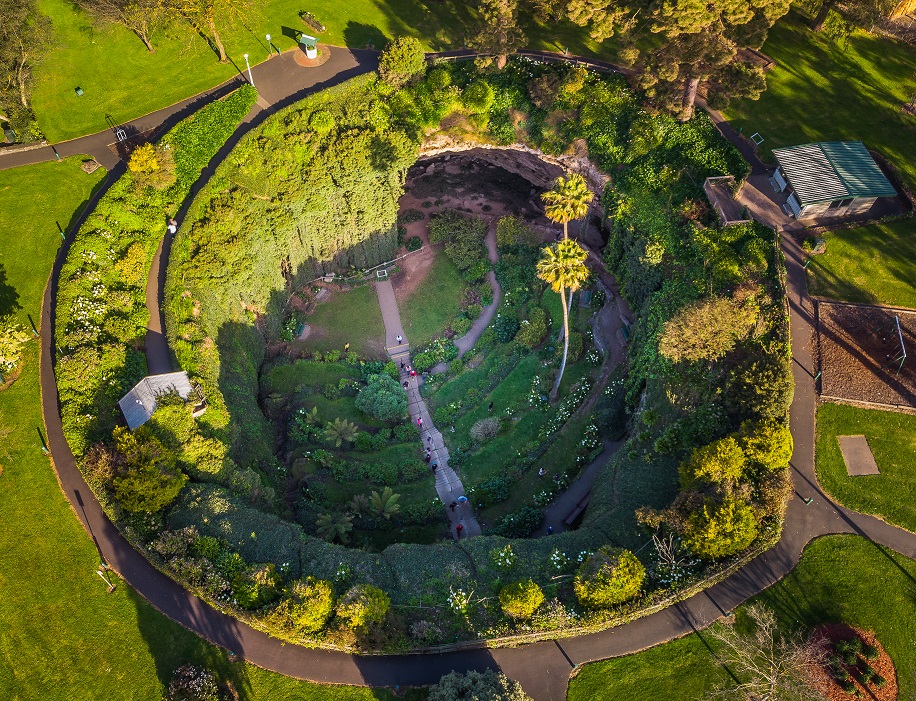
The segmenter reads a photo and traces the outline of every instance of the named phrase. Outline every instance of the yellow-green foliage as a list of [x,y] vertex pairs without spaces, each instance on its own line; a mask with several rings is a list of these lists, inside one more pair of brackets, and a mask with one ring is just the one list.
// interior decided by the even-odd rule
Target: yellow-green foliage
[[0,325],[0,374],[9,372],[17,366],[21,360],[22,348],[24,344],[28,341],[29,335],[17,324],[9,324],[7,325]]
[[637,595],[645,578],[645,567],[631,551],[604,546],[588,557],[582,564],[574,581],[575,594],[582,605],[591,608],[605,608],[631,599]]
[[729,556],[739,552],[749,546],[757,536],[758,530],[757,518],[752,508],[733,496],[728,496],[719,505],[708,499],[702,509],[694,512],[688,517],[684,537],[686,545],[701,558],[711,560]]
[[116,268],[122,280],[129,285],[141,285],[147,280],[148,272],[146,265],[147,261],[147,255],[145,247],[141,242],[134,242],[128,248],[124,255],[115,265]]
[[175,454],[153,435],[149,427],[140,427],[134,433],[123,427],[116,427],[113,436],[116,450],[124,458],[112,483],[115,496],[122,508],[132,512],[157,512],[172,503],[187,481],[187,476],[177,468]]
[[689,459],[682,464],[680,474],[682,486],[689,487],[698,481],[710,483],[722,483],[740,478],[744,471],[745,465],[745,455],[736,439],[732,437],[727,437],[694,449]]
[[505,585],[499,592],[499,600],[501,608],[506,615],[512,618],[524,620],[529,619],[544,601],[545,597],[540,587],[530,579]]
[[316,632],[324,628],[333,611],[334,599],[333,588],[330,582],[309,576],[307,579],[294,582],[289,589],[289,597],[280,603],[273,613],[273,617],[283,626],[302,632]]
[[742,432],[741,445],[748,460],[759,465],[768,470],[775,471],[786,468],[793,453],[793,441],[790,429],[785,421],[770,419],[761,420],[755,427],[749,421],[742,425]]
[[371,585],[356,585],[348,590],[339,603],[336,611],[337,615],[345,621],[348,627],[354,630],[364,630],[373,625],[377,625],[383,622],[390,607],[390,600],[385,592]]
[[129,170],[135,173],[142,174],[148,174],[157,171],[160,167],[155,148],[152,144],[145,144],[136,148],[131,155],[128,164]]

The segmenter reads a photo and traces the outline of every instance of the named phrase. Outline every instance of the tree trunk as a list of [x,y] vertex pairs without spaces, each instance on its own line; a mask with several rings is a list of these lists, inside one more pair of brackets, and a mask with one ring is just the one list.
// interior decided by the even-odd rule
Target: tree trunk
[[223,44],[216,28],[214,19],[211,17],[209,20],[209,25],[214,42],[218,50],[220,56],[219,61],[221,63],[226,63],[228,60]]
[[153,46],[149,37],[148,32],[143,31],[143,32],[135,30],[136,35],[138,36],[147,48],[148,52],[152,53],[155,52],[155,48]]
[[568,239],[568,223],[567,221],[563,221],[563,238],[564,240]]
[[834,4],[833,0],[825,0],[822,5],[818,13],[809,26],[813,31],[820,32],[823,28],[827,17]]
[[502,54],[497,57],[496,65],[498,70],[502,70],[507,64],[508,55]]
[[28,108],[28,99],[26,87],[25,68],[27,60],[27,54],[23,53],[19,65],[17,72],[17,80],[19,88],[21,102],[24,107]]
[[680,121],[685,122],[692,118],[694,111],[694,107],[700,79],[697,77],[691,77],[688,81],[685,89],[680,117]]
[[550,394],[551,401],[556,401],[565,369],[567,360],[569,340],[569,319],[566,300],[565,288],[561,287],[560,291],[564,320],[564,335],[565,333],[564,349],[559,373],[554,386]]

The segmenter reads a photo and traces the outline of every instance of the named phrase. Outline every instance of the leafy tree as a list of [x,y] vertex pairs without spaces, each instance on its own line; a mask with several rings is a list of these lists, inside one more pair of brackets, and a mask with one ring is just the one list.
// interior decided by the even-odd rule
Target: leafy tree
[[274,600],[279,596],[282,579],[274,564],[269,563],[250,566],[232,579],[232,591],[237,604],[245,609],[252,610],[260,608]]
[[542,258],[537,265],[538,277],[551,285],[552,289],[560,294],[564,323],[564,351],[557,379],[551,391],[551,399],[556,399],[565,369],[569,347],[569,312],[566,302],[566,290],[573,292],[579,288],[589,275],[584,261],[587,257],[586,251],[574,240],[565,239],[552,246],[544,249]]
[[20,325],[10,323],[0,319],[0,384],[2,384],[3,376],[9,373],[18,366],[21,361],[23,347],[29,339],[29,334],[24,331]]
[[400,498],[399,494],[394,493],[390,487],[385,487],[381,493],[374,491],[371,492],[370,501],[371,506],[375,513],[386,520],[390,520],[393,515],[397,514],[400,510],[400,505],[398,502]]
[[482,53],[498,55],[497,68],[502,69],[505,65],[509,54],[524,46],[527,39],[518,22],[518,0],[477,0],[477,17],[471,33],[466,40],[467,46]]
[[752,508],[734,496],[727,496],[720,504],[708,499],[701,508],[688,516],[685,527],[684,542],[693,552],[703,559],[712,560],[734,555],[748,547],[758,535],[758,527],[757,518]]
[[464,91],[462,95],[462,102],[464,107],[472,114],[484,114],[489,111],[495,99],[495,92],[491,85],[485,80],[479,79],[471,83]]
[[681,465],[680,474],[682,487],[690,488],[698,481],[717,484],[737,480],[743,475],[746,461],[745,455],[736,439],[732,437],[726,437],[704,446],[695,448],[688,459]]
[[728,406],[734,414],[742,418],[765,419],[784,419],[789,410],[794,392],[794,383],[787,358],[782,354],[771,351],[765,351],[748,356],[731,374],[726,387],[726,398]]
[[395,88],[400,87],[417,78],[425,71],[426,63],[425,55],[419,40],[413,37],[399,37],[388,44],[381,54],[379,64],[379,74],[384,82]]
[[483,672],[471,671],[464,673],[454,671],[442,677],[437,684],[431,687],[429,691],[428,701],[531,701],[531,697],[526,694],[519,683],[494,670],[487,670]]
[[0,79],[0,109],[23,141],[40,135],[29,101],[33,67],[42,60],[51,43],[53,32],[49,18],[38,10],[35,0],[0,0]]
[[545,214],[550,220],[563,225],[563,238],[568,239],[568,222],[574,220],[583,218],[587,215],[593,196],[584,177],[576,172],[565,177],[561,176],[555,180],[551,189],[540,196],[545,204]]
[[394,421],[405,418],[407,411],[407,396],[400,384],[387,374],[369,375],[367,385],[361,388],[355,402],[358,409],[383,421]]
[[320,537],[329,542],[333,542],[336,540],[343,544],[347,544],[349,540],[349,534],[352,530],[352,516],[335,512],[325,512],[320,515],[316,521],[317,532]]
[[183,665],[175,670],[164,698],[167,701],[222,701],[225,697],[220,691],[216,678],[212,673],[204,668],[196,667],[192,665]]
[[576,597],[582,605],[591,608],[605,608],[631,599],[637,595],[645,578],[645,568],[635,555],[628,550],[620,549],[605,546],[586,558],[580,567],[573,584]]
[[785,420],[765,419],[755,425],[751,422],[745,422],[741,428],[741,446],[749,462],[757,464],[767,470],[774,472],[785,468],[789,463],[793,450],[793,441],[790,429]]
[[750,330],[748,324],[750,317],[744,309],[728,297],[714,296],[687,305],[664,324],[659,340],[659,352],[665,357],[675,362],[707,360],[716,360],[729,352],[742,337]]
[[524,620],[529,619],[545,600],[544,594],[539,586],[529,578],[527,580],[511,583],[502,587],[499,593],[499,601],[504,614],[512,618]]
[[115,448],[120,458],[120,465],[112,481],[115,496],[122,509],[133,512],[158,512],[173,502],[187,481],[187,477],[177,466],[176,454],[154,436],[150,428],[144,425],[133,432],[124,427],[116,427],[113,434]]
[[728,685],[718,689],[713,696],[717,698],[740,700],[755,699],[762,701],[824,701],[825,697],[812,685],[812,680],[822,676],[827,664],[827,648],[823,641],[814,640],[799,631],[780,631],[774,612],[761,603],[753,603],[744,609],[748,625],[726,625],[714,626],[709,629],[710,636],[721,644],[716,647],[723,663],[734,672]]
[[480,217],[467,217],[453,210],[448,210],[431,219],[429,226],[429,239],[431,243],[443,243],[445,252],[460,270],[466,270],[475,265],[485,254],[484,243],[487,230],[487,224]]
[[309,127],[319,135],[324,136],[330,133],[333,129],[335,125],[335,119],[330,113],[324,110],[318,110],[313,113],[309,119]]
[[340,600],[336,610],[337,615],[344,620],[352,630],[363,631],[371,626],[380,624],[384,621],[390,606],[390,600],[386,593],[379,588],[365,584],[352,586]]
[[627,17],[628,9],[624,4],[608,0],[569,0],[566,4],[566,14],[569,20],[580,26],[589,27],[589,34],[596,42],[602,42],[612,36],[619,31],[625,31],[632,27],[632,20]]
[[529,318],[521,323],[520,327],[515,339],[518,343],[528,348],[533,348],[539,345],[544,339],[547,332],[546,313],[541,307],[536,307],[531,310]]
[[169,0],[76,0],[78,5],[100,22],[121,25],[136,35],[144,44],[149,52],[155,52],[151,38],[153,33],[164,26],[170,18],[172,9]]
[[359,432],[357,426],[349,420],[338,417],[326,425],[324,429],[324,436],[329,443],[333,443],[336,447],[340,447],[344,442],[351,443],[355,440]]
[[316,632],[324,628],[333,611],[334,605],[334,598],[333,587],[330,582],[310,576],[304,580],[300,580],[293,583],[289,591],[289,597],[282,601],[272,614],[283,625],[302,632]]

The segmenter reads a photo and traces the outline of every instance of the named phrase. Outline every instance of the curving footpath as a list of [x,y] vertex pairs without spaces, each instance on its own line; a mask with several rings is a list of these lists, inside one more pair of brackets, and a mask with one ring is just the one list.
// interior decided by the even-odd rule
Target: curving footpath
[[[791,410],[791,428],[796,447],[791,462],[796,494],[789,504],[783,534],[777,545],[719,584],[674,606],[624,625],[601,632],[507,649],[467,648],[450,652],[387,656],[362,656],[288,645],[214,609],[158,571],[126,541],[109,520],[83,479],[63,434],[54,369],[54,307],[60,270],[73,236],[100,197],[124,169],[119,164],[79,218],[58,255],[44,296],[41,320],[40,375],[43,413],[51,455],[62,489],[99,550],[101,557],[158,610],[211,642],[228,649],[256,665],[288,676],[319,682],[376,686],[429,685],[451,670],[498,668],[517,681],[537,700],[563,701],[570,671],[580,664],[639,651],[702,628],[782,578],[796,565],[806,544],[818,536],[836,533],[855,533],[910,557],[916,557],[916,535],[838,505],[821,490],[814,473],[815,388],[811,350],[813,306],[806,287],[802,252],[789,236],[783,236],[782,249],[786,257],[788,300],[790,306],[793,363],[796,391]],[[298,98],[304,93],[301,88],[265,108],[264,114]],[[344,79],[339,73],[313,86],[313,90]],[[261,120],[255,119],[240,128],[245,130]]]

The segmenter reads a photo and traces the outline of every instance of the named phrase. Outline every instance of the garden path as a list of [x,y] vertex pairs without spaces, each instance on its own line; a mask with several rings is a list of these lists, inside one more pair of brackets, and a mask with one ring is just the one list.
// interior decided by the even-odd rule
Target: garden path
[[916,535],[838,505],[819,487],[814,470],[815,407],[814,368],[811,350],[813,305],[807,289],[803,267],[805,256],[795,241],[784,232],[781,242],[787,270],[787,299],[790,309],[793,365],[796,390],[790,413],[795,449],[790,463],[795,489],[778,544],[718,584],[679,603],[615,628],[558,640],[547,640],[511,648],[462,647],[453,651],[422,655],[359,655],[287,645],[206,604],[159,571],[136,550],[113,525],[81,475],[63,432],[54,369],[54,330],[58,279],[75,233],[93,211],[94,204],[124,171],[119,163],[71,228],[58,254],[44,297],[41,319],[40,373],[43,414],[52,461],[63,491],[105,561],[152,606],[205,639],[234,652],[257,666],[291,676],[326,683],[384,686],[430,685],[450,671],[499,669],[516,680],[538,701],[565,701],[569,673],[586,662],[633,653],[700,629],[785,576],[799,561],[803,548],[813,538],[832,533],[854,533],[916,559]]
[[[438,464],[434,473],[437,493],[445,508],[445,512],[450,524],[450,531],[455,539],[480,535],[481,529],[474,515],[470,500],[457,504],[457,500],[465,494],[461,480],[448,463],[449,454],[440,431],[435,426],[431,415],[420,393],[422,376],[411,377],[405,369],[400,369],[400,383],[407,383],[408,412],[411,420],[421,419],[420,436],[424,448],[431,448],[433,461]],[[391,358],[400,368],[409,367],[411,363],[409,343],[405,337],[391,280],[383,280],[375,284],[386,332],[386,347]],[[460,523],[462,531],[456,529]],[[453,503],[458,505],[451,509]]]

